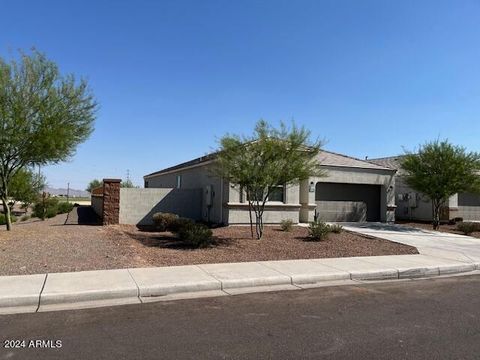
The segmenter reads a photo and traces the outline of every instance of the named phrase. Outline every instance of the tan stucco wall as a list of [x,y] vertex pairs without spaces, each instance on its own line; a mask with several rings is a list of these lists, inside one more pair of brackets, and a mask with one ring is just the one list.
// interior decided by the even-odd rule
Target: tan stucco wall
[[148,183],[148,188],[175,188],[177,184],[177,176],[181,174],[181,189],[199,189],[204,193],[206,185],[211,185],[214,193],[212,205],[209,208],[206,203],[206,198],[205,193],[202,197],[201,201],[201,215],[203,220],[218,223],[223,223],[225,215],[222,204],[229,200],[224,198],[229,192],[225,190],[227,183],[214,175],[212,171],[212,164],[202,164],[202,165],[190,168],[174,171],[170,173],[153,176],[145,179]]
[[[264,224],[277,224],[284,220],[290,219],[295,223],[299,223],[299,214],[300,206],[280,205],[267,204],[263,216],[263,220]],[[248,204],[230,203],[228,206],[228,224],[245,224],[249,223],[249,219]],[[255,215],[253,211],[252,214],[253,219],[255,222]]]
[[[283,220],[290,219],[296,223],[299,223],[299,217],[300,205],[299,201],[300,191],[300,184],[291,184],[286,186],[285,191],[285,202],[267,202],[264,214],[264,223],[269,224],[278,224]],[[243,193],[243,203],[240,203],[241,198],[240,194],[240,190],[238,186],[229,185],[229,201],[225,206],[225,218],[228,224],[234,224],[249,223],[249,216],[248,205],[246,201],[246,195]]]
[[[401,176],[396,176],[396,182],[395,199],[397,207],[396,212],[396,219],[407,220],[432,221],[432,202],[427,196],[414,190],[406,184],[404,180]],[[458,195],[456,194],[449,198],[448,203],[445,205],[449,208],[448,218],[452,219],[456,217],[463,217],[464,213],[458,203]],[[410,197],[415,197],[416,201],[399,199],[399,195],[409,194]]]
[[194,189],[150,188],[146,189],[130,188],[121,188],[120,193],[119,224],[149,225],[153,223],[152,218],[153,214],[157,212],[168,212],[196,220],[201,220],[201,210],[200,206],[202,195],[201,189]]

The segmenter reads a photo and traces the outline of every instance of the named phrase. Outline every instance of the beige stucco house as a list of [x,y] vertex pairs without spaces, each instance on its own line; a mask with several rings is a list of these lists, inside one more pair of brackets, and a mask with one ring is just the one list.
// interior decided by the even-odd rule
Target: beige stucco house
[[[396,218],[400,220],[409,220],[432,221],[432,203],[425,195],[414,190],[405,183],[404,177],[405,173],[401,168],[402,155],[399,156],[387,157],[368,160],[378,165],[396,170],[395,189]],[[451,196],[441,211],[441,219],[445,221],[457,218],[461,218],[466,221],[480,221],[480,195],[468,193],[461,193]]]
[[[299,184],[279,184],[268,200],[264,217],[264,223],[278,223],[284,219],[290,219],[297,223],[313,221],[315,216],[326,221],[395,221],[395,170],[391,168],[343,155],[327,151],[321,151],[317,158],[328,176],[319,178],[313,176]],[[144,176],[145,188],[201,189],[203,194],[201,202],[200,220],[223,224],[249,224],[248,204],[245,195],[239,187],[214,175],[212,170],[217,155],[213,153],[181,164],[158,171]],[[191,206],[198,206],[197,201],[192,199]]]

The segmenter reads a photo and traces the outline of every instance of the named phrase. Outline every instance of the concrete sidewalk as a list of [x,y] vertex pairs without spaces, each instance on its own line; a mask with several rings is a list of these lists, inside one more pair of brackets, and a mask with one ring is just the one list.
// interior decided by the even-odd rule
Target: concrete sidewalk
[[480,261],[465,257],[452,258],[447,250],[435,255],[406,255],[300,260],[274,261],[199,265],[153,268],[143,268],[44,274],[21,276],[8,276],[0,277],[0,313],[14,313],[61,310],[178,299],[212,296],[224,296],[250,292],[280,290],[291,290],[340,284],[350,284],[360,281],[395,279],[407,279],[469,272],[480,270]]

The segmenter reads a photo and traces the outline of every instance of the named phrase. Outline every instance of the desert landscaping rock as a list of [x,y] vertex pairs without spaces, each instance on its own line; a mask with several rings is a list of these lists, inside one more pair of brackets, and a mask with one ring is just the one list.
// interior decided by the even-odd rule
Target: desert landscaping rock
[[65,225],[68,216],[64,214],[45,221],[34,219],[14,224],[14,231],[8,232],[0,227],[0,275],[20,275],[40,273],[52,273],[96,270],[156,267],[218,263],[225,263],[324,258],[405,254],[414,254],[418,251],[412,247],[377,238],[368,238],[364,236],[347,232],[336,234],[321,242],[304,241],[309,231],[303,227],[295,226],[291,232],[282,232],[278,226],[266,226],[264,236],[260,241],[250,237],[250,228],[246,226],[234,226],[212,229],[217,245],[201,249],[192,249],[187,247],[170,233],[142,231],[131,225],[98,226],[86,225]]

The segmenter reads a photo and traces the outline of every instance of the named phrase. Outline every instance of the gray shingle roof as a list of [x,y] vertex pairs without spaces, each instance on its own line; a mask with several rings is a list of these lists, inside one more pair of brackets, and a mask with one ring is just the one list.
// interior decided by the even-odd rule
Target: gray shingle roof
[[[349,156],[332,152],[330,151],[322,150],[318,155],[318,159],[322,166],[345,167],[382,170],[395,170],[393,168],[369,161],[363,160]],[[144,178],[162,174],[170,171],[179,170],[186,167],[203,163],[212,160],[216,159],[217,152],[215,152],[210,154],[161,170],[144,176]]]
[[396,156],[386,157],[373,159],[369,159],[369,161],[376,164],[381,166],[386,167],[397,170],[399,174],[403,173],[402,169],[401,168],[401,162],[405,155],[398,155]]
[[325,166],[329,166],[348,167],[368,169],[387,170],[394,170],[394,168],[364,160],[345,155],[323,150],[318,154],[318,159],[321,164]]

